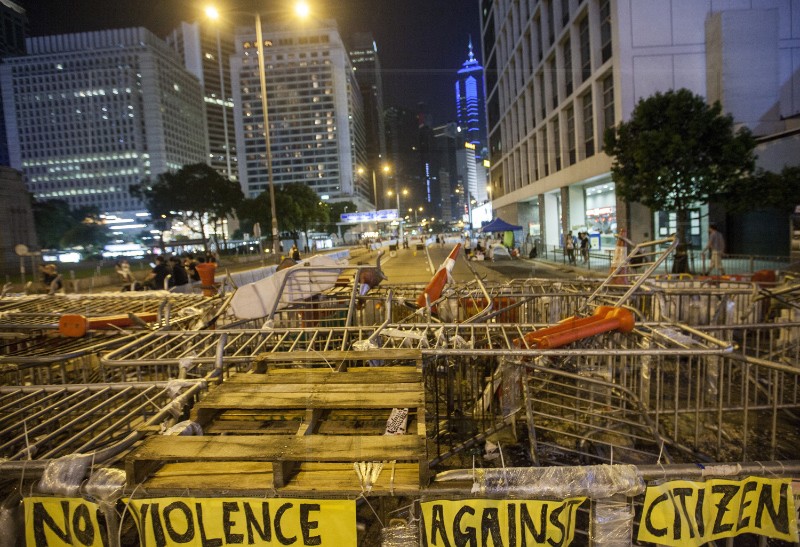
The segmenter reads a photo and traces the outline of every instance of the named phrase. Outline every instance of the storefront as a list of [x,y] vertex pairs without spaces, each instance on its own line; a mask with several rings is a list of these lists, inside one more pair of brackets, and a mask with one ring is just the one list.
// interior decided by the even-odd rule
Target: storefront
[[617,220],[615,184],[611,181],[595,185],[584,187],[585,227],[589,234],[593,248],[610,249],[614,247],[616,242],[614,235],[617,231]]

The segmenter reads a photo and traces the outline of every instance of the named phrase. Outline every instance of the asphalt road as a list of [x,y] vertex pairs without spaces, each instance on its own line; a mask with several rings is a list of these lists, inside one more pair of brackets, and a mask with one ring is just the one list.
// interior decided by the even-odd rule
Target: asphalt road
[[[540,260],[520,259],[507,259],[494,262],[482,261],[471,261],[470,265],[481,278],[491,282],[503,282],[513,279],[527,278],[574,279],[580,276],[589,277],[598,277],[597,273],[573,267],[552,264]],[[387,250],[382,259],[382,268],[388,279],[388,284],[427,283],[432,275],[425,250],[401,249],[392,253]],[[473,279],[473,274],[464,259],[462,248],[452,272],[453,279],[458,282],[466,282]],[[443,263],[454,246],[453,244],[441,245],[433,244],[428,249],[434,270]],[[351,253],[351,263],[375,264],[378,253],[355,249]]]

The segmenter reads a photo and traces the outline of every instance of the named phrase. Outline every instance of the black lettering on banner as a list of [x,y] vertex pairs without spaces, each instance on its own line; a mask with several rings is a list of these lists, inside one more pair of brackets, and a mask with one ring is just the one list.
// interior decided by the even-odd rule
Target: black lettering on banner
[[[179,543],[187,543],[193,540],[195,535],[194,520],[191,510],[187,504],[181,501],[176,501],[164,507],[163,514],[165,527],[172,542]],[[175,510],[183,514],[186,522],[186,530],[181,533],[177,532],[172,522],[173,518],[172,514]]]
[[581,500],[569,500],[565,506],[567,516],[566,531],[571,531],[573,526],[572,521],[573,514],[572,507],[581,505],[584,502]]
[[704,505],[705,493],[705,488],[701,488],[697,490],[697,494],[698,498],[695,507],[695,521],[697,525],[698,537],[704,537],[705,533],[705,522],[704,520],[705,514],[703,510]]
[[456,547],[463,547],[470,545],[477,547],[477,536],[476,529],[471,526],[467,527],[466,530],[462,529],[461,521],[465,513],[472,515],[475,515],[475,510],[471,507],[467,505],[463,505],[457,512],[454,518],[453,525],[453,537]]
[[151,518],[153,522],[153,531],[156,544],[156,547],[164,547],[167,545],[164,531],[159,515],[159,503],[155,503],[150,506]]
[[91,519],[89,508],[84,503],[80,503],[74,510],[72,521],[72,526],[76,539],[81,543],[88,546],[92,545],[94,542],[95,529]]
[[649,533],[656,537],[666,537],[668,530],[667,528],[654,528],[652,520],[652,514],[659,504],[667,501],[668,497],[667,493],[663,493],[656,498],[655,498],[651,504],[647,509],[644,520],[645,526]]
[[262,502],[262,518],[263,528],[259,523],[253,512],[250,504],[245,502],[244,507],[248,540],[248,544],[255,544],[255,539],[253,533],[254,527],[262,541],[270,542],[272,538],[271,527],[270,510],[268,502]]
[[716,484],[712,486],[712,494],[722,494],[722,497],[716,505],[717,511],[712,531],[712,535],[730,531],[733,527],[733,524],[723,524],[722,521],[726,513],[732,510],[727,507],[736,495],[740,488],[738,484]]
[[491,535],[493,545],[502,545],[503,541],[500,528],[498,509],[493,507],[489,507],[484,509],[482,514],[481,525],[482,544],[487,546],[487,538]]
[[221,538],[212,538],[210,539],[206,537],[205,528],[203,520],[203,509],[201,503],[196,503],[196,509],[197,513],[198,525],[200,532],[201,541],[202,547],[221,547],[222,543],[223,543]]
[[431,531],[431,543],[435,545],[437,542],[437,535],[440,535],[444,543],[443,543],[442,547],[451,547],[446,530],[443,507],[441,504],[434,504],[431,512],[432,516]]
[[750,516],[743,517],[745,509],[752,504],[752,501],[746,499],[748,493],[756,490],[758,486],[758,481],[746,481],[741,490],[741,496],[739,504],[739,510],[736,522],[737,530],[749,526]]
[[[514,503],[510,503],[508,506],[508,516],[507,514],[508,522],[509,542],[509,547],[516,547],[517,541],[517,526],[516,509],[517,505]],[[524,506],[524,503],[520,504]]]
[[72,543],[69,525],[69,502],[65,500],[60,503],[62,510],[64,522],[64,527],[61,529],[50,514],[46,510],[43,503],[35,501],[33,509],[34,533],[36,547],[47,547],[48,545],[44,527],[45,525],[63,542],[67,544]]
[[296,542],[297,537],[295,536],[288,538],[283,535],[281,524],[281,520],[284,513],[293,507],[293,503],[284,503],[277,509],[274,523],[276,539],[283,545],[290,545]]
[[774,525],[776,530],[784,534],[789,534],[788,496],[788,485],[784,483],[780,486],[779,505],[777,511],[772,503],[772,485],[768,484],[763,484],[759,498],[756,513],[756,526],[760,529],[764,509],[766,509]]
[[231,519],[231,513],[240,511],[238,502],[222,502],[222,509],[223,531],[226,544],[239,544],[243,543],[244,535],[231,533],[231,530],[234,525]]
[[674,488],[672,491],[673,501],[677,498],[676,515],[677,515],[675,529],[676,539],[683,537],[681,530],[681,524],[682,520],[680,517],[681,513],[686,521],[690,539],[695,537],[695,532],[687,505],[686,498],[691,497],[693,493],[693,489],[689,488]]
[[300,505],[300,525],[302,533],[304,545],[321,545],[322,540],[320,535],[311,536],[311,530],[319,528],[319,522],[315,520],[313,521],[309,519],[309,513],[312,511],[320,512],[320,504],[312,504],[304,503]]
[[555,528],[561,532],[561,538],[557,541],[551,538],[547,538],[547,542],[554,547],[559,547],[564,544],[566,537],[565,528],[563,524],[559,521],[559,516],[566,506],[564,505],[560,505],[553,510],[549,517],[550,522]]
[[535,541],[539,544],[545,542],[547,523],[548,503],[543,503],[540,515],[540,524],[538,532],[535,528],[532,518],[528,510],[527,504],[523,503],[520,507],[520,511],[521,543],[521,547],[527,547],[526,539],[528,531],[532,535]]

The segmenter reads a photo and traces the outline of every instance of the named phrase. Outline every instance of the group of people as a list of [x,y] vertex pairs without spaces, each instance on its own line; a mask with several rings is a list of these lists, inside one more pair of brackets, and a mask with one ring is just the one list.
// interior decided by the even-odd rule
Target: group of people
[[566,257],[570,264],[577,264],[576,250],[580,255],[581,261],[585,264],[589,262],[589,252],[591,245],[588,232],[578,232],[577,237],[573,235],[572,231],[569,231],[565,237],[564,245]]
[[166,257],[162,255],[155,256],[151,271],[147,274],[142,282],[137,281],[127,260],[123,259],[116,264],[116,271],[123,283],[123,291],[138,290],[164,290],[174,287],[186,285],[190,282],[200,282],[200,277],[197,268],[198,264],[208,262],[216,262],[216,257],[211,253],[196,256],[190,252],[181,257],[175,256]]

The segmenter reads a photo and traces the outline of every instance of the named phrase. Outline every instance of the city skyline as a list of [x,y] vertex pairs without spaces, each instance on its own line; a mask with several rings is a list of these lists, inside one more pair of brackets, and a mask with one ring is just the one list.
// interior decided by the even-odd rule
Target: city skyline
[[[314,17],[336,19],[343,37],[348,41],[354,32],[373,32],[381,61],[386,106],[395,105],[415,109],[418,103],[425,103],[436,125],[456,120],[456,107],[452,89],[459,69],[468,55],[468,44],[471,36],[477,58],[482,62],[477,3],[454,0],[443,0],[433,3],[417,0],[400,3],[388,1],[351,0],[347,2],[335,2],[331,0],[311,0]],[[148,5],[147,11],[141,8],[141,3],[134,0],[120,0],[112,4],[88,0],[76,0],[67,4],[58,0],[26,0],[21,2],[28,12],[31,35],[35,36],[137,26],[144,26],[162,38],[183,21],[190,21],[201,17],[202,7],[212,2],[181,0],[161,0]],[[225,0],[216,2],[220,9],[239,12],[275,12],[283,4],[277,1]]]

